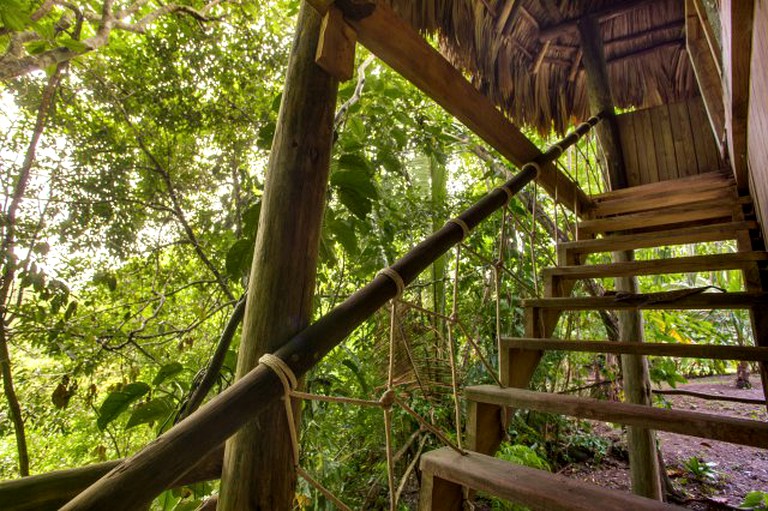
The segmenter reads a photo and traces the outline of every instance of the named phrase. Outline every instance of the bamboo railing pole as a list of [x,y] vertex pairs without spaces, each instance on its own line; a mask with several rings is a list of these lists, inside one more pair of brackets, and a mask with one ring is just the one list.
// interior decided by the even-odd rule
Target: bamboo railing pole
[[[96,482],[63,507],[62,511],[104,510],[119,511],[136,509],[151,502],[154,497],[170,486],[197,461],[221,444],[270,403],[283,395],[284,389],[279,379],[272,370],[263,365],[259,365],[200,409],[182,421]],[[284,360],[298,377],[302,376],[355,329],[398,293],[395,283],[386,275],[379,275],[330,312],[292,338],[274,354]],[[463,238],[463,231],[459,224],[448,222],[442,228],[425,239],[391,266],[407,285]],[[522,170],[502,186],[514,195],[537,176],[537,167],[554,160],[602,119],[596,116],[578,126],[574,131],[533,161],[522,166]],[[458,216],[471,230],[507,203],[508,193],[498,187]]]

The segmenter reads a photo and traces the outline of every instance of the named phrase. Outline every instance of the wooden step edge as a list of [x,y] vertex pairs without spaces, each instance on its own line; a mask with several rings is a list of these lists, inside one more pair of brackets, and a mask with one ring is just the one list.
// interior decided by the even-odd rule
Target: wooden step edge
[[571,416],[585,419],[596,420],[671,432],[691,436],[768,449],[768,422],[684,410],[666,409],[620,402],[615,402],[565,395],[544,393],[515,388],[501,388],[492,384],[465,388],[464,394],[466,399],[477,402],[518,409],[525,409]]
[[562,310],[663,310],[681,310],[738,309],[768,305],[768,293],[754,292],[719,293],[705,292],[684,295],[685,290],[668,292],[641,294],[621,294],[596,297],[565,297],[529,299],[522,301],[523,307]]
[[596,205],[591,211],[591,218],[599,218],[657,210],[663,208],[683,206],[716,200],[732,205],[737,205],[739,201],[735,186],[726,188],[708,189],[671,195],[669,193],[661,192],[654,196],[639,198],[632,197],[602,202]]
[[642,195],[649,192],[653,193],[659,190],[674,190],[697,182],[721,184],[727,185],[735,183],[732,174],[725,169],[721,170],[669,180],[660,181],[652,183],[615,190],[599,194],[591,195],[590,199],[597,202],[621,197]]
[[613,263],[549,267],[541,269],[541,275],[545,278],[557,278],[563,280],[575,280],[591,278],[669,274],[674,273],[691,273],[709,271],[742,269],[752,267],[755,263],[768,260],[768,252],[735,252],[737,253],[714,254],[663,259],[658,259]]
[[[618,490],[604,488],[556,474],[511,463],[478,453],[472,452],[462,455],[446,447],[421,455],[420,470],[430,480],[437,479],[491,494],[527,507],[535,511],[593,511],[598,508],[603,511],[668,511],[685,509],[676,506],[649,499]],[[423,511],[448,509],[451,504],[435,502],[447,492],[436,491],[440,483],[423,485],[419,509]],[[454,494],[461,500],[461,489],[456,487]],[[461,502],[457,502],[451,509],[461,509]],[[428,494],[430,486],[435,499]]]
[[546,338],[522,338],[508,337],[501,339],[501,343],[504,348],[524,350],[543,351],[547,350],[598,353],[627,354],[651,356],[668,356],[672,357],[748,361],[761,361],[768,362],[768,347],[740,346],[728,346],[705,344],[656,343],[621,341],[569,340]]
[[557,249],[577,254],[603,252],[619,250],[668,246],[692,243],[719,241],[734,239],[742,232],[759,228],[756,221],[740,221],[738,222],[726,222],[682,229],[672,229],[647,233],[620,235],[605,238],[575,241],[560,243]]
[[707,204],[706,207],[699,208],[687,206],[683,208],[670,208],[660,211],[648,211],[637,213],[593,219],[589,219],[579,222],[577,230],[581,233],[602,233],[654,227],[660,227],[688,222],[715,221],[722,223],[733,218],[736,211],[734,205],[717,205]]

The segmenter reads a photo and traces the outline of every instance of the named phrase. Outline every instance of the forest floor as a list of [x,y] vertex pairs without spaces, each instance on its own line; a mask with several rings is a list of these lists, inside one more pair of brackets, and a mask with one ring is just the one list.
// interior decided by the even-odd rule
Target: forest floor
[[[768,451],[760,449],[659,431],[658,436],[666,466],[666,470],[676,489],[684,495],[682,506],[700,511],[718,511],[736,509],[748,492],[756,490],[768,491]],[[614,429],[608,424],[596,423],[595,432],[610,439],[613,447],[600,463],[588,462],[568,465],[560,473],[605,487],[629,490],[629,474],[625,440],[620,429]],[[672,395],[664,397],[671,403],[673,409],[690,410],[756,420],[768,420],[768,414],[764,405],[704,400],[689,396]],[[737,389],[734,384],[735,375],[720,376],[691,379],[686,384],[678,385],[679,389],[709,394],[744,398],[763,399],[763,391],[758,374],[751,377],[752,389]],[[685,466],[694,457],[705,463],[714,463],[709,470],[703,470],[710,478],[696,478]]]

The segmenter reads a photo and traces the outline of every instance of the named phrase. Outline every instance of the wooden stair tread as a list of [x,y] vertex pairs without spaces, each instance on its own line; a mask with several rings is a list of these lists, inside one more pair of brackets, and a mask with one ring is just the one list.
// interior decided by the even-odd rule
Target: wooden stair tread
[[768,361],[768,347],[738,346],[728,346],[705,344],[691,344],[601,341],[587,340],[569,340],[545,338],[501,338],[502,347],[514,349],[543,351],[548,350],[601,353],[627,354],[692,358],[701,358],[726,360]]
[[[687,204],[655,210],[588,220],[584,220],[578,224],[578,230],[580,234],[585,233],[591,234],[658,227],[681,223],[733,218],[737,210],[737,201],[724,202],[720,200],[715,200],[691,204]],[[742,203],[746,200],[741,198],[738,202]]]
[[726,171],[715,171],[676,179],[662,181],[620,189],[590,196],[590,200],[597,203],[631,197],[645,197],[663,193],[683,193],[687,191],[733,186],[735,183],[731,174]]
[[559,251],[574,254],[584,254],[666,246],[702,242],[718,241],[734,239],[742,232],[759,228],[755,221],[740,221],[738,222],[729,222],[679,229],[671,229],[649,233],[618,235],[607,238],[567,242],[559,244]]
[[523,300],[523,306],[541,308],[563,310],[596,310],[645,309],[651,310],[662,309],[739,309],[759,305],[768,305],[768,293],[756,292],[745,292],[729,293],[695,292],[695,290],[680,290],[671,292],[630,294],[626,293],[596,297],[568,297],[544,298]]
[[597,508],[606,511],[621,511],[634,510],[643,511],[684,509],[679,507],[623,492],[600,487],[541,470],[525,467],[473,452],[462,455],[446,447],[422,455],[420,465],[422,472],[433,475],[441,479],[482,491],[526,506],[533,510],[562,511],[592,511]]
[[464,392],[465,398],[477,402],[519,409],[526,409],[549,413],[555,413],[587,419],[618,423],[632,426],[636,426],[762,448],[768,448],[768,422],[683,410],[665,409],[628,403],[605,401],[566,395],[544,393],[516,388],[503,388],[493,385],[466,387]]
[[591,217],[597,218],[615,215],[626,214],[692,204],[716,200],[721,202],[736,205],[738,196],[735,185],[725,187],[707,188],[700,190],[693,190],[687,189],[676,192],[662,192],[646,197],[637,197],[633,196],[600,202],[590,211]]
[[689,273],[705,271],[736,269],[742,269],[753,266],[756,262],[768,260],[768,252],[741,252],[737,253],[713,254],[707,255],[625,262],[605,264],[562,266],[544,268],[541,272],[544,278],[558,277],[564,279],[577,279],[666,274],[671,273]]

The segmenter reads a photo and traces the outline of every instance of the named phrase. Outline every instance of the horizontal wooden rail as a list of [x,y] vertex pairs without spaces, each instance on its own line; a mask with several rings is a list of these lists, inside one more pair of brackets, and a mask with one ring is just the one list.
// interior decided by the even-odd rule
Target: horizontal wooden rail
[[619,277],[712,271],[736,269],[746,269],[754,267],[755,263],[768,260],[768,253],[762,252],[740,252],[734,253],[717,254],[649,260],[639,260],[628,262],[551,267],[542,269],[541,274],[545,279],[572,280],[594,278]]
[[546,339],[538,338],[504,338],[501,345],[506,348],[540,351],[552,350],[563,351],[641,355],[712,359],[725,360],[764,361],[768,362],[768,347],[730,346],[725,346],[705,344],[691,344],[622,342],[579,340]]
[[[110,472],[63,507],[61,511],[88,510],[128,511],[148,503],[181,476],[198,461],[222,443],[283,393],[282,384],[273,371],[263,365],[259,365],[200,409],[176,425],[142,450]],[[379,275],[334,309],[291,339],[275,354],[284,360],[298,377],[302,376],[355,329],[397,294],[397,286],[388,276]],[[407,285],[435,261],[463,239],[463,229],[456,223],[448,222],[445,226],[425,239],[391,266]],[[555,159],[600,121],[600,117],[593,117],[535,160],[523,166],[522,170],[502,186],[514,195],[537,176],[537,167]],[[458,216],[470,230],[508,203],[508,193],[500,188],[494,190]]]
[[[120,459],[71,469],[60,470],[8,481],[0,482],[0,510],[5,511],[55,511],[124,461]],[[169,487],[177,487],[220,478],[224,452],[224,446],[216,449]]]
[[545,298],[523,300],[522,304],[526,307],[556,310],[680,310],[735,309],[744,309],[754,306],[768,306],[768,293],[754,292],[714,293],[702,293],[676,296],[669,293],[629,294],[620,296]]
[[518,409],[527,409],[542,412],[560,414],[589,419],[635,426],[755,447],[768,448],[768,422],[759,421],[683,410],[665,409],[641,405],[608,401],[557,394],[544,393],[514,388],[501,388],[491,384],[465,388],[465,398],[477,402]]
[[[638,496],[618,490],[607,489],[563,476],[515,464],[474,452],[462,455],[449,448],[442,448],[421,456],[420,467],[422,472],[432,485],[433,492],[423,491],[419,510],[453,511],[461,509],[461,498],[456,499],[457,504],[441,497],[453,490],[460,498],[462,486],[485,492],[525,506],[535,511],[615,511],[663,511],[682,510],[683,508]],[[445,488],[441,481],[451,482],[456,488]],[[434,478],[441,480],[435,483]]]
[[759,228],[755,221],[738,221],[702,226],[676,229],[640,234],[619,235],[593,240],[586,240],[562,243],[558,247],[558,263],[565,265],[571,256],[603,252],[607,252],[675,245],[736,239],[742,232]]

